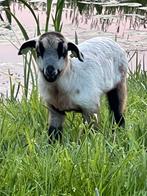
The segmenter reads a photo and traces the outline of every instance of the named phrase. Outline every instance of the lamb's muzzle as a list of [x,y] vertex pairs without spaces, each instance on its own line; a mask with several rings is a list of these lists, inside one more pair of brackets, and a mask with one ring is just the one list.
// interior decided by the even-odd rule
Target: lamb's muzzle
[[[25,53],[26,49],[34,48],[37,53],[37,59],[39,70],[39,80],[40,94],[48,106],[50,111],[49,120],[50,121],[49,136],[53,135],[57,138],[62,136],[61,132],[64,121],[66,111],[80,111],[84,117],[84,121],[90,122],[91,116],[96,113],[97,113],[100,105],[100,96],[105,93],[107,96],[110,109],[114,114],[115,120],[118,125],[124,127],[125,123],[125,120],[123,116],[127,97],[127,85],[126,79],[128,62],[127,60],[125,51],[115,42],[110,39],[104,37],[100,38],[99,37],[90,39],[76,46],[73,42],[68,42],[62,34],[55,32],[50,32],[44,34],[39,37],[29,40],[23,44],[20,49],[19,54]],[[72,55],[67,54],[71,50]]]
[[52,82],[56,81],[56,80],[59,76],[61,72],[60,70],[54,69],[54,67],[52,66],[48,66],[47,68],[43,70],[43,74],[45,79],[47,80],[45,81]]

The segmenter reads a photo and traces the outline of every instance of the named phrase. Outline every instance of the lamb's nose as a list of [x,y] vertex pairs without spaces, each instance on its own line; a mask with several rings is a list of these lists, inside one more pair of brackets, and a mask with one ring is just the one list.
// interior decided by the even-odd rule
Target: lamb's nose
[[55,70],[53,66],[48,66],[46,69],[46,74],[47,76],[51,76],[55,75]]

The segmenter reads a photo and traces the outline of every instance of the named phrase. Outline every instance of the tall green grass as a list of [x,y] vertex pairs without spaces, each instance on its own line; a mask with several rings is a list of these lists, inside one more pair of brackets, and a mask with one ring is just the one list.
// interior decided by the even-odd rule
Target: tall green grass
[[[126,114],[126,126],[125,130],[121,129],[116,131],[115,135],[112,134],[110,126],[106,100],[102,99],[102,106],[100,116],[100,122],[99,131],[94,133],[86,126],[82,124],[82,120],[80,115],[75,115],[74,118],[72,113],[68,114],[65,123],[63,140],[61,144],[57,142],[53,146],[47,143],[48,111],[38,97],[38,93],[34,90],[31,96],[28,100],[24,99],[20,101],[0,99],[0,183],[0,195],[16,195],[20,196],[29,195],[74,195],[78,196],[85,195],[91,196],[99,194],[105,196],[124,195],[129,196],[136,195],[143,196],[147,195],[147,105],[147,99],[145,75],[142,71],[140,74],[135,73],[129,76],[128,83],[128,104]],[[84,128],[85,134],[79,134]]]

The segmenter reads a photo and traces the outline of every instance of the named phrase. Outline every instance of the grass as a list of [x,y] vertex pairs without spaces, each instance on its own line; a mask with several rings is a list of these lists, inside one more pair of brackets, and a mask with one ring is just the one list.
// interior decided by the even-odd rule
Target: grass
[[[116,136],[112,135],[110,126],[106,100],[103,99],[102,102],[100,128],[99,132],[92,133],[90,129],[82,124],[82,120],[80,115],[67,114],[64,130],[64,135],[62,145],[58,142],[51,146],[47,142],[47,120],[48,112],[46,108],[40,100],[36,91],[32,91],[32,94],[27,101],[25,97],[21,101],[1,99],[0,104],[0,183],[0,195],[16,195],[20,196],[31,195],[49,195],[53,196],[60,195],[73,195],[77,196],[86,195],[98,195],[98,193],[105,196],[124,195],[128,196],[130,195],[143,196],[147,195],[147,154],[146,150],[147,144],[147,100],[146,85],[147,83],[146,72],[140,73],[131,73],[128,80],[128,105],[126,113],[126,121],[127,123],[125,131],[121,129],[116,131]],[[85,134],[78,135],[81,129],[85,129]]]

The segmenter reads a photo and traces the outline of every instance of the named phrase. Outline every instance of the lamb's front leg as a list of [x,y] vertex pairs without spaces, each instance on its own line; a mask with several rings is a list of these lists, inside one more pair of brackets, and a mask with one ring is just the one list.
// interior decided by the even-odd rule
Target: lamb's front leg
[[98,125],[98,114],[91,112],[84,111],[82,114],[83,119],[83,123],[86,124],[87,124],[91,127],[92,125],[94,129],[97,129]]
[[53,107],[50,107],[49,112],[50,112],[49,115],[49,123],[50,125],[48,130],[49,142],[50,144],[53,141],[57,140],[61,141],[62,137],[62,131],[63,127],[62,127],[64,122],[65,114],[65,112],[58,111],[58,110]]

